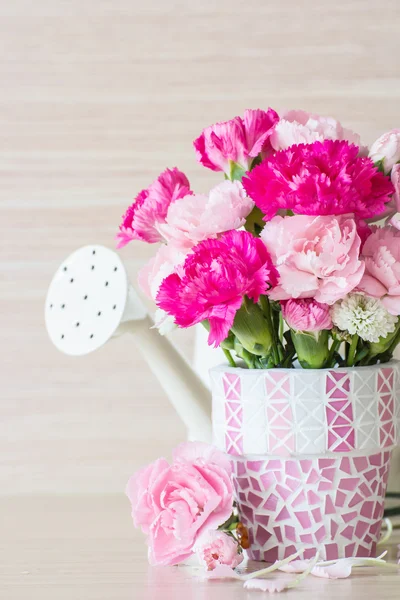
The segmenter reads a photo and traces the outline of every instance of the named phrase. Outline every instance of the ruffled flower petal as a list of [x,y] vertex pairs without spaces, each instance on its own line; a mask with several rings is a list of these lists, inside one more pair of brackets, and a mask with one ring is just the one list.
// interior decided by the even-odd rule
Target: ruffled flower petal
[[116,237],[117,241],[117,247],[120,248],[124,246],[132,240],[138,240],[150,243],[155,243],[163,240],[158,228],[160,224],[164,223],[170,204],[179,198],[181,198],[191,193],[189,182],[186,176],[176,168],[172,169],[167,169],[146,189],[141,191],[136,198],[134,203],[129,206],[122,219],[119,232]]
[[265,220],[269,220],[280,210],[290,210],[296,214],[313,215],[336,215],[353,213],[360,219],[370,218],[380,214],[385,210],[385,204],[389,202],[394,191],[392,182],[375,167],[371,159],[359,156],[359,148],[344,141],[325,140],[324,142],[317,141],[310,144],[294,145],[269,157],[247,174],[243,180],[243,184],[248,194],[265,215]]
[[232,230],[221,235],[220,239],[206,239],[192,249],[185,262],[181,274],[174,273],[165,279],[161,285],[157,297],[158,306],[174,317],[177,326],[186,327],[208,320],[210,325],[209,344],[219,345],[227,336],[245,295],[257,302],[261,294],[267,293],[270,287],[277,284],[277,272],[271,261],[269,253],[261,240],[252,236],[249,232]]

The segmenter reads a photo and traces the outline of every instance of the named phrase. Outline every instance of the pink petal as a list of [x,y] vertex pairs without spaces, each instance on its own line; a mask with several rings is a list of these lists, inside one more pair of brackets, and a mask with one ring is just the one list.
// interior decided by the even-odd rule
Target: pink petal
[[386,309],[390,314],[395,315],[395,316],[400,315],[400,295],[396,296],[385,296],[385,297],[381,299],[381,302]]
[[309,566],[311,562],[310,560],[295,560],[279,568],[280,571],[287,573],[302,573],[306,571]]
[[201,442],[182,442],[173,452],[173,458],[174,462],[179,461],[187,462],[193,464],[202,461],[206,463],[213,463],[226,470],[228,474],[231,474],[232,470],[231,464],[227,456],[214,446]]
[[272,109],[270,109],[266,112],[259,109],[255,110],[247,109],[244,114],[244,125],[246,136],[248,156],[254,157],[258,155],[262,150],[271,134],[275,125],[279,119],[278,114]]
[[360,282],[357,287],[358,290],[360,290],[373,297],[378,298],[386,294],[387,290],[385,286],[379,281],[374,277],[368,274],[364,274]]
[[316,566],[312,569],[311,574],[316,577],[332,579],[338,579],[347,578],[351,575],[352,569],[352,561],[345,559],[340,559],[332,565],[324,566]]

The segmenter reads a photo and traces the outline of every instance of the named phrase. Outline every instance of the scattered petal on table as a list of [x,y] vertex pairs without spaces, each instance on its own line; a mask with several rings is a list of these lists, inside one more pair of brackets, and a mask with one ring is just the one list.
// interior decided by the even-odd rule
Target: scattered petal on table
[[263,569],[249,573],[240,574],[227,565],[218,565],[213,571],[205,571],[203,574],[203,579],[236,579],[244,581],[250,580],[259,576],[268,574],[279,569],[279,568],[296,559],[300,552],[300,551],[296,553]]
[[340,559],[335,564],[326,566],[320,566],[316,565],[311,571],[311,575],[318,577],[332,579],[339,579],[346,578],[350,576],[352,571],[352,564],[350,560],[344,559]]
[[260,579],[256,578],[246,581],[244,584],[244,588],[249,590],[249,589],[262,591],[271,593],[280,592],[284,591],[287,587],[291,580],[283,579]]
[[220,564],[214,569],[210,571],[204,571],[203,577],[206,579],[234,579],[241,580],[243,576],[238,573],[227,565]]
[[315,566],[319,558],[319,551],[311,561],[296,561],[299,562],[307,562],[308,564],[307,568],[303,571],[295,578],[287,579],[289,578],[279,579],[254,579],[244,582],[244,588],[272,593],[285,591],[297,587],[303,579],[307,577]]
[[279,567],[279,570],[286,573],[302,573],[307,570],[309,566],[311,561],[309,560],[296,560],[281,567]]

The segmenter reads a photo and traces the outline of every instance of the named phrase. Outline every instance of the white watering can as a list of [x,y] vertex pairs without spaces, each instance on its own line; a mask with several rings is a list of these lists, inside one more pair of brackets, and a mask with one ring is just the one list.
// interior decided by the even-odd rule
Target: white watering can
[[[53,278],[48,291],[45,308],[45,318],[47,330],[54,345],[65,354],[77,356],[92,352],[113,338],[127,332],[131,333],[138,347],[165,391],[177,413],[187,428],[189,439],[210,442],[212,438],[211,413],[211,396],[209,390],[197,374],[167,339],[159,334],[145,307],[129,282],[123,263],[116,253],[102,246],[93,245],[80,248],[63,261]],[[397,489],[400,470],[400,449],[395,449],[389,489]],[[214,358],[221,363],[217,354],[207,358],[210,366],[215,366]],[[205,343],[201,335],[199,341]]]
[[175,409],[188,430],[189,439],[211,442],[211,399],[210,392],[192,368],[167,339],[159,334],[145,307],[129,282],[123,263],[116,253],[102,246],[93,245],[80,248],[64,260],[54,275],[47,294],[45,309],[45,320],[48,333],[55,346],[65,354],[77,356],[92,352],[113,338],[127,332],[131,333],[140,351],[157,377]]

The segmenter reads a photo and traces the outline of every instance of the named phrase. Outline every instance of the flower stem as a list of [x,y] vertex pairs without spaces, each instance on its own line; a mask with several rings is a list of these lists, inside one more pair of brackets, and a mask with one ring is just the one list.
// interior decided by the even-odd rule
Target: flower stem
[[226,358],[227,358],[228,362],[232,367],[236,367],[236,364],[229,350],[222,348],[223,351]]
[[273,358],[275,365],[279,364],[280,360],[277,343],[276,334],[272,319],[270,302],[267,296],[261,294],[260,299],[260,304],[265,317],[272,335],[272,350]]
[[334,362],[332,365],[332,361],[336,352],[340,346],[341,342],[340,340],[333,340],[332,344],[330,348],[328,357],[326,363],[326,367],[334,367]]
[[282,345],[283,345],[284,326],[284,322],[282,312],[281,310],[279,313],[279,338]]
[[357,349],[358,341],[359,341],[359,337],[357,334],[353,335],[348,354],[347,362],[347,366],[350,367],[354,366],[354,362]]

